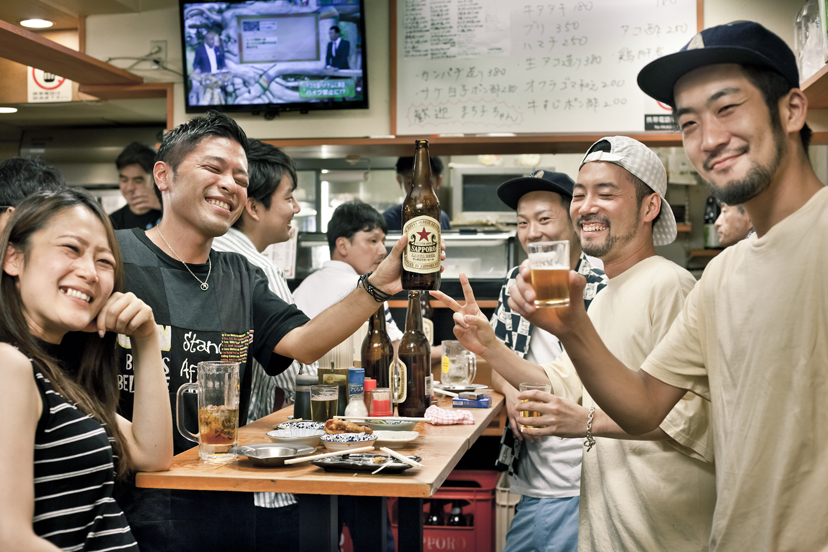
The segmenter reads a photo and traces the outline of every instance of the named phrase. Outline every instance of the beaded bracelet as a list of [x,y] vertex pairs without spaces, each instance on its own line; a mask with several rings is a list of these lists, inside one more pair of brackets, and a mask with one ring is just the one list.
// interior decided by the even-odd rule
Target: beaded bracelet
[[595,439],[592,437],[591,432],[594,416],[595,407],[594,406],[589,409],[589,413],[587,426],[586,433],[586,438],[583,445],[587,447],[587,451],[588,453],[596,443]]
[[370,272],[360,276],[357,287],[362,287],[372,296],[377,303],[382,303],[394,295],[382,291],[372,285],[367,279],[373,274]]

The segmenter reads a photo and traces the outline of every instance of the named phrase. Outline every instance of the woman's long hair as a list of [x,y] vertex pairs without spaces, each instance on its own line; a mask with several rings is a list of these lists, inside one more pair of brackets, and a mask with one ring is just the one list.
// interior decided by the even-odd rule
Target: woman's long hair
[[[108,331],[103,339],[96,333],[70,332],[64,339],[70,338],[83,351],[78,372],[71,372],[48,352],[32,334],[24,315],[24,308],[17,284],[17,279],[2,271],[0,275],[0,341],[16,346],[23,354],[32,359],[58,392],[85,413],[93,416],[104,425],[113,442],[113,453],[119,458],[116,462],[116,475],[120,478],[127,474],[132,464],[126,441],[117,424],[116,410],[119,398],[118,369],[115,346],[116,334]],[[24,263],[28,263],[31,251],[33,235],[48,226],[55,216],[68,209],[79,206],[88,210],[100,220],[105,229],[109,245],[115,258],[113,292],[122,290],[123,272],[120,251],[109,217],[95,199],[83,191],[66,188],[56,192],[44,192],[32,195],[18,205],[0,237],[0,271],[4,265],[9,246],[23,254]]]

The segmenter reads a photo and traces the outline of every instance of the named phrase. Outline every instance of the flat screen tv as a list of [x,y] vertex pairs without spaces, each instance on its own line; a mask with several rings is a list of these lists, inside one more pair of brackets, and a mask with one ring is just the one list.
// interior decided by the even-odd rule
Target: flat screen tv
[[186,112],[191,113],[205,112],[211,109],[233,112],[261,112],[271,117],[281,111],[368,108],[368,100],[363,0],[262,0],[215,2],[179,0],[186,89]]

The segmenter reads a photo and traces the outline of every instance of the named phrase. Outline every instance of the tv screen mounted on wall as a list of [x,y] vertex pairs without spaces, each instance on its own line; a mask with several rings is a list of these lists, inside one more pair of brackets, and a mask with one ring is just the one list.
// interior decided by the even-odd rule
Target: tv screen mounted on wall
[[205,112],[211,109],[232,112],[260,112],[272,116],[281,111],[296,111],[368,108],[363,0],[254,0],[243,2],[205,2],[179,0],[186,90],[186,112],[191,113]]

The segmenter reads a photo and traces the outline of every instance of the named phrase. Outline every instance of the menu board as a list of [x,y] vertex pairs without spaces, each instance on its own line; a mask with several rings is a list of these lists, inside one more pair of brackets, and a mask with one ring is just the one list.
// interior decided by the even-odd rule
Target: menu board
[[396,134],[456,134],[630,132],[655,128],[661,123],[670,129],[669,110],[643,94],[635,83],[638,72],[647,63],[663,55],[677,51],[697,33],[698,0],[567,0],[547,1],[511,0],[396,0],[396,32],[392,36],[396,50]]

